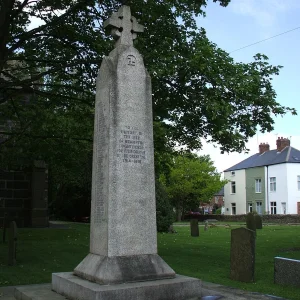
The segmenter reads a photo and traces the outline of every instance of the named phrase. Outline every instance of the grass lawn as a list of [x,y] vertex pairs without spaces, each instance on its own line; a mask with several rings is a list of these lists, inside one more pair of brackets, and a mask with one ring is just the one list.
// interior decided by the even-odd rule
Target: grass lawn
[[[190,237],[189,226],[175,226],[178,234],[158,234],[158,252],[173,269],[179,274],[200,278],[207,281],[257,292],[279,296],[289,299],[299,299],[300,289],[296,288],[278,286],[273,283],[274,265],[274,257],[279,256],[300,259],[300,226],[267,226],[258,231],[256,245],[256,282],[247,284],[233,281],[229,279],[230,261],[230,229],[220,226],[211,228],[206,232],[200,227],[200,238]],[[7,244],[0,244],[0,286],[41,283],[51,282],[51,273],[58,272],[72,271],[88,252],[89,240],[89,224],[68,224],[66,229],[19,229],[19,233],[17,253],[17,265],[12,267],[7,266]]]

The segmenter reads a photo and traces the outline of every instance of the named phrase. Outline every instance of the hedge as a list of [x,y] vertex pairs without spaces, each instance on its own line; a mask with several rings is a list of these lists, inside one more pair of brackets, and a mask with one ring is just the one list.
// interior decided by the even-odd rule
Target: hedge
[[[184,220],[196,219],[200,222],[204,222],[204,221],[209,219],[213,219],[224,222],[246,222],[246,215],[224,215],[209,214],[205,215],[196,215],[190,216],[192,215],[185,216]],[[295,223],[299,223],[300,225],[300,215],[261,215],[263,224],[264,223],[277,223],[282,224]]]

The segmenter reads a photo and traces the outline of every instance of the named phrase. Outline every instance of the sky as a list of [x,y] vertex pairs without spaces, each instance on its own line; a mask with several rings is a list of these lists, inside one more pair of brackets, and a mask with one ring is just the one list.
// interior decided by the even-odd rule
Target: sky
[[259,143],[269,143],[271,150],[276,148],[276,141],[277,137],[285,137],[291,139],[291,146],[300,150],[300,54],[300,28],[238,51],[233,51],[235,50],[290,30],[295,28],[300,27],[300,0],[232,0],[226,8],[222,7],[211,0],[209,0],[206,10],[206,17],[197,18],[197,23],[199,27],[205,28],[209,39],[231,55],[236,62],[241,62],[248,63],[253,61],[253,56],[257,53],[268,55],[270,64],[283,66],[279,75],[273,79],[273,86],[277,94],[276,101],[284,106],[293,107],[298,111],[299,116],[293,116],[289,113],[282,117],[275,118],[274,131],[266,134],[258,133],[255,137],[251,138],[247,144],[247,148],[250,149],[249,153],[239,153],[221,154],[217,145],[208,144],[203,140],[204,147],[199,153],[200,155],[209,154],[212,159],[217,170],[221,172],[258,152],[258,147]]

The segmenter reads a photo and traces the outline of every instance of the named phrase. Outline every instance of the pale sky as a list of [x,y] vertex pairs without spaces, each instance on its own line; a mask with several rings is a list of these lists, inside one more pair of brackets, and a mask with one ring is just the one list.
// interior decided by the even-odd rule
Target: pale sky
[[[296,108],[300,115],[300,108],[299,94],[300,84],[300,62],[299,58],[300,48],[300,28],[266,41],[238,51],[233,51],[245,46],[287,31],[300,27],[300,0],[231,0],[231,3],[225,8],[220,6],[212,1],[209,1],[206,11],[206,18],[198,18],[196,23],[206,29],[208,38],[222,49],[230,53],[236,62],[251,62],[253,57],[257,53],[268,55],[270,64],[283,66],[279,75],[274,78],[273,82],[273,86],[277,94],[276,100],[282,105]],[[291,146],[300,150],[300,116],[294,116],[288,114],[283,117],[276,118],[273,132],[266,134],[260,133],[250,140],[246,147],[250,149],[249,154],[230,153],[221,155],[219,149],[205,143],[202,151],[198,152],[200,154],[209,154],[214,162],[217,169],[220,172],[236,164],[250,156],[258,152],[258,147],[259,143],[266,142],[270,143],[270,149],[276,149],[276,137],[283,137],[290,138],[291,142]]]

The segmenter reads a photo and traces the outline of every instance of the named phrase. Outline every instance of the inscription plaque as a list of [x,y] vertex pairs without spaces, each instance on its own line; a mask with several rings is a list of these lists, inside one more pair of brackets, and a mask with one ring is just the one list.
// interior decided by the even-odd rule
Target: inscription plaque
[[117,157],[122,159],[123,163],[129,163],[142,164],[146,159],[144,136],[143,131],[140,131],[138,127],[130,126],[125,126],[120,132],[120,136],[119,140]]

